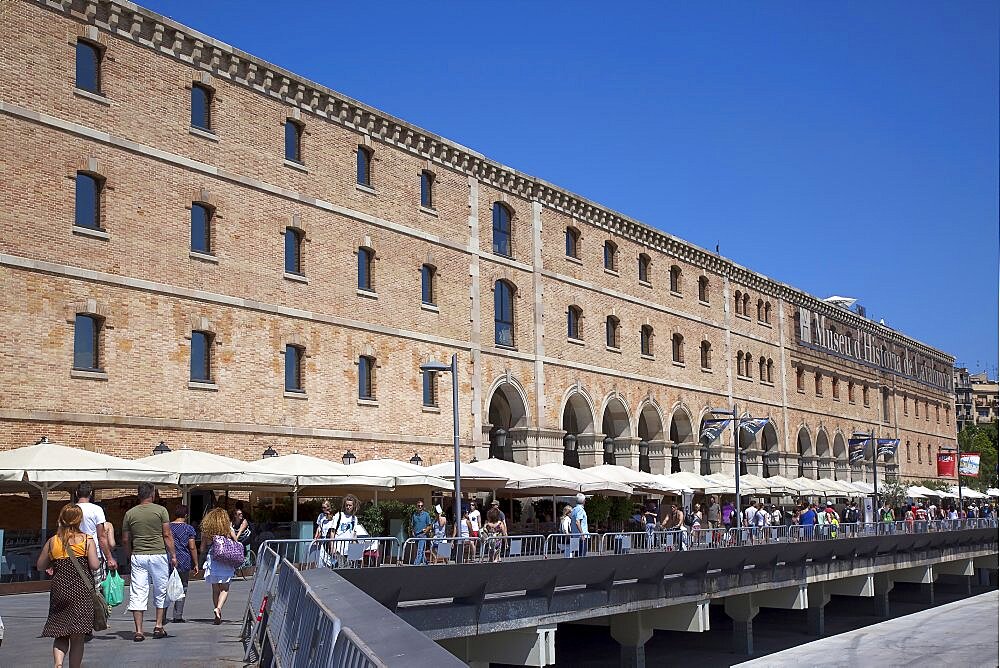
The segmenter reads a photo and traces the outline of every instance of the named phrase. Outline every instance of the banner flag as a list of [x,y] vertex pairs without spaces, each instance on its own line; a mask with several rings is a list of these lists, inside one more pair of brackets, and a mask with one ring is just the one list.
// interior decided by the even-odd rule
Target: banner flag
[[899,439],[877,439],[877,456],[880,457],[884,456],[895,457],[900,441]]
[[865,459],[865,451],[869,438],[852,438],[848,440],[849,448],[849,460],[851,464],[862,463]]
[[938,477],[943,477],[954,478],[956,475],[956,456],[952,453],[939,453],[937,456],[937,473]]
[[960,455],[959,468],[959,472],[961,476],[975,477],[979,477],[980,463],[980,453],[963,453]]
[[700,440],[704,441],[709,444],[714,443],[720,437],[722,433],[727,427],[731,421],[731,418],[716,419],[712,418],[703,420],[703,427],[700,436]]
[[768,423],[768,418],[756,418],[742,421],[741,428],[753,436],[760,432]]

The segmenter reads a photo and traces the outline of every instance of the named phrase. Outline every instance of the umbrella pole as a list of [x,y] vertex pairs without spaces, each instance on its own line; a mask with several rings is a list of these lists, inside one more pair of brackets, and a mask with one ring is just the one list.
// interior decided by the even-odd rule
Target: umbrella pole
[[41,539],[44,542],[47,538],[48,507],[48,491],[49,493],[48,484],[41,486],[42,510],[42,516]]
[[378,490],[379,489],[375,488],[374,493],[374,504],[377,508],[378,504]]
[[293,487],[292,504],[292,519],[293,523],[298,521],[298,486]]

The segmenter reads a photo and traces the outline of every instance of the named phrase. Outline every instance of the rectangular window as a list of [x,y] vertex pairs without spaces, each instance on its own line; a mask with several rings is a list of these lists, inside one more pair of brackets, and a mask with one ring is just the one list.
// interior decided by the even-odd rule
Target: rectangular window
[[103,183],[101,179],[95,175],[83,172],[77,172],[76,181],[75,210],[75,226],[91,229],[100,229],[100,200]]
[[437,386],[437,372],[433,371],[424,371],[422,375],[423,377],[423,405],[427,407],[438,407]]
[[357,184],[364,186],[371,187],[371,152],[365,147],[359,146],[357,150]]
[[85,90],[97,94],[101,94],[101,48],[84,40],[79,40],[76,45],[76,75],[75,84],[78,89]]
[[211,132],[211,111],[212,91],[205,86],[198,84],[193,84],[191,90],[191,127]]
[[423,304],[430,305],[435,305],[435,270],[433,266],[424,263],[421,269],[421,300]]
[[211,235],[210,231],[212,215],[212,209],[206,205],[199,203],[193,203],[191,209],[191,250],[197,252],[207,254],[211,254]]
[[374,374],[375,362],[374,358],[367,356],[359,356],[359,381],[358,392],[359,399],[370,400],[375,400]]
[[302,126],[297,122],[291,119],[287,119],[285,125],[285,159],[294,162],[302,164],[301,138],[302,134]]
[[297,275],[303,275],[301,254],[302,246],[302,231],[289,227],[285,231],[285,243],[284,272]]
[[304,392],[304,388],[302,366],[304,351],[300,346],[288,344],[285,350],[285,392]]
[[201,331],[193,331],[191,340],[190,380],[197,382],[211,382],[211,352],[212,336],[210,333]]
[[74,337],[74,355],[73,368],[78,370],[95,371],[100,371],[100,356],[99,351],[101,324],[100,318],[91,315],[77,314],[75,318]]
[[431,209],[433,208],[433,193],[434,177],[432,173],[427,171],[422,171],[420,181],[420,189],[421,206]]

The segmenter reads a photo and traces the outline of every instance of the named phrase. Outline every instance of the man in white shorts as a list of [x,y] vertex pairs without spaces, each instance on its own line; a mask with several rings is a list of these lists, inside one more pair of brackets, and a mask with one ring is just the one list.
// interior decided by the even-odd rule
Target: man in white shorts
[[169,525],[170,520],[166,509],[154,502],[155,489],[151,483],[141,483],[138,487],[139,504],[126,513],[122,526],[123,545],[131,566],[128,609],[132,611],[135,624],[135,634],[133,639],[136,643],[145,639],[142,630],[144,612],[147,607],[151,583],[153,590],[156,622],[153,631],[153,638],[165,638],[164,622],[167,605],[166,594],[168,578],[171,569],[176,568],[177,562],[173,538]]

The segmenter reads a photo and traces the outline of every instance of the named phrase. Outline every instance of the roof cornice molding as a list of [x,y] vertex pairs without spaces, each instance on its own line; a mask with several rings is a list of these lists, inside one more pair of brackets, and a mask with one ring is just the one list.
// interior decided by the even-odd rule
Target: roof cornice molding
[[951,355],[838,307],[833,306],[805,292],[739,265],[731,260],[628,217],[540,179],[526,175],[459,144],[433,134],[192,29],[127,0],[26,0],[72,17],[233,82],[290,105],[456,171],[462,172],[494,187],[561,212],[573,218],[728,278],[746,287],[832,317],[884,339],[907,345],[952,366],[955,360]]

